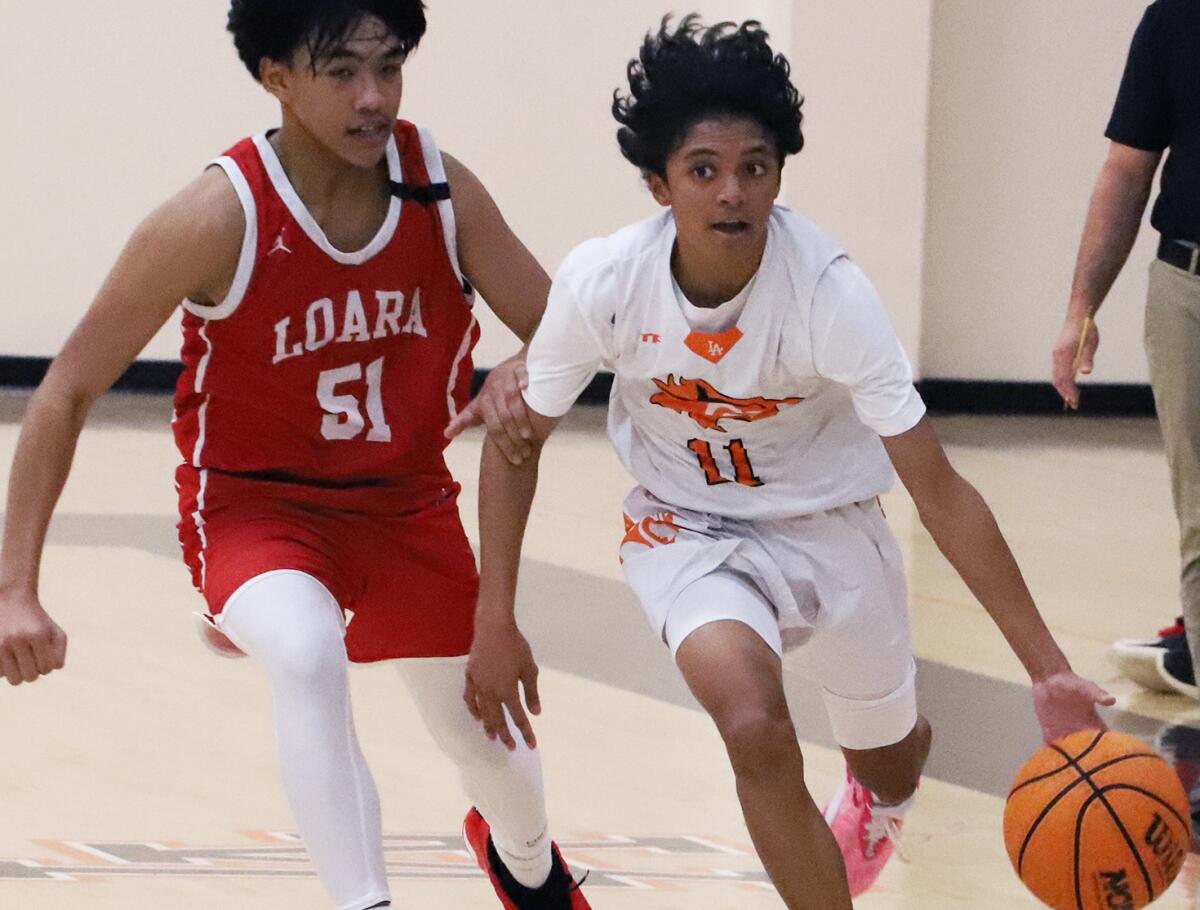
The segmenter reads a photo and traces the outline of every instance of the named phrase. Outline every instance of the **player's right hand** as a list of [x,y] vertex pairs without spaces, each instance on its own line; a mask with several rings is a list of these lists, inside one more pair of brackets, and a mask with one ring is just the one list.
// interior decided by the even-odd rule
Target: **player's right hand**
[[48,615],[34,595],[0,595],[0,674],[13,686],[31,682],[64,666],[67,646],[67,635]]
[[1064,671],[1035,682],[1033,686],[1033,696],[1035,712],[1043,732],[1044,741],[1048,744],[1079,730],[1108,728],[1097,712],[1097,706],[1112,707],[1116,701],[1113,696],[1096,684],[1069,671]]
[[450,423],[445,432],[445,437],[451,440],[468,428],[484,424],[489,435],[510,463],[517,466],[532,454],[531,440],[533,432],[528,409],[521,392],[529,384],[523,352],[504,361],[490,371],[479,393]]
[[1093,369],[1095,355],[1099,344],[1099,333],[1094,321],[1087,320],[1087,333],[1085,338],[1084,331],[1086,316],[1068,316],[1052,353],[1052,377],[1053,385],[1070,409],[1079,409],[1079,388],[1075,379],[1078,373],[1089,375]]

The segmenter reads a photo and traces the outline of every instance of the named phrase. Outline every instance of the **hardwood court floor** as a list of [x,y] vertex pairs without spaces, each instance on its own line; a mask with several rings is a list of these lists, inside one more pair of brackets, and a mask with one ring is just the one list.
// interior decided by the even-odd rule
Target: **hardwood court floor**
[[[176,555],[168,399],[113,396],[102,402],[85,435],[46,550],[42,598],[72,636],[68,669],[34,686],[0,690],[0,908],[313,908],[327,906],[294,838],[276,773],[265,683],[250,662],[214,659],[194,639],[189,613],[201,606]],[[603,438],[601,413],[583,408],[569,420],[547,450],[522,576],[521,618],[543,664],[544,715],[539,721],[554,829],[574,863],[593,869],[587,892],[596,910],[756,909],[780,908],[751,852],[718,738],[685,691],[618,576],[619,504],[629,484]],[[1113,675],[1102,654],[1111,638],[1149,631],[1175,614],[1176,543],[1162,452],[1153,422],[1076,419],[938,419],[954,461],[992,503],[1052,627],[1078,670],[1111,687],[1121,700],[1113,723],[1149,738],[1192,733],[1200,706],[1139,692]],[[884,503],[908,561],[924,709],[937,728],[935,752],[904,841],[908,861],[893,861],[875,890],[855,903],[862,910],[1038,907],[1011,873],[1000,838],[1001,799],[1010,778],[1037,741],[1024,673],[924,533],[902,491]],[[439,757],[391,669],[376,665],[356,671],[354,695],[360,732],[382,795],[396,908],[496,908],[495,900],[462,851],[457,829],[465,808],[454,774]],[[788,679],[811,786],[821,800],[832,791],[843,769],[807,683]],[[451,464],[466,487],[462,504],[470,535],[475,536],[475,473],[481,436],[472,434],[450,448]],[[0,394],[0,464],[9,464],[24,396]],[[1196,868],[1154,906],[1174,910],[1196,906]]]

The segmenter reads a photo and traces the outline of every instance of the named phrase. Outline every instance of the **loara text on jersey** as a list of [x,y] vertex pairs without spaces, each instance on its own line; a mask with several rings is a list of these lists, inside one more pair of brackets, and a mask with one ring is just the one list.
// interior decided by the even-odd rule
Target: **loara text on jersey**
[[330,297],[316,300],[307,307],[303,327],[297,323],[293,328],[291,315],[274,324],[274,364],[318,350],[332,343],[341,344],[378,340],[395,335],[405,334],[427,337],[427,331],[422,320],[420,287],[409,298],[401,291],[375,291],[373,300],[367,305],[358,289],[349,291],[346,301],[339,307]]

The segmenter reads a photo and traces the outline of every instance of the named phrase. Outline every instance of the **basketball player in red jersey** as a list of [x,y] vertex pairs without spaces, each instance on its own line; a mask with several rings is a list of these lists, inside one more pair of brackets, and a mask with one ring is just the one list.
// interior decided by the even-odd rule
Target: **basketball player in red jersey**
[[[261,662],[270,679],[282,776],[287,796],[316,869],[338,910],[389,906],[378,796],[355,736],[348,691],[348,663],[406,658],[397,664],[437,742],[458,767],[475,808],[466,816],[466,839],[507,910],[580,910],[589,906],[549,838],[537,746],[523,714],[501,741],[489,740],[463,704],[465,658],[472,640],[478,574],[455,506],[458,489],[443,460],[447,426],[483,421],[515,460],[527,446],[519,397],[520,363],[502,365],[474,404],[467,403],[477,325],[471,311],[475,287],[516,335],[529,340],[543,309],[550,281],[505,223],[486,190],[465,166],[439,152],[430,133],[397,118],[404,62],[426,30],[421,0],[233,0],[228,22],[243,63],[282,106],[282,127],[238,143],[137,228],[96,299],[29,404],[12,471],[0,575],[0,671],[13,685],[63,667],[67,638],[38,602],[38,566],[50,516],[64,483],[85,415],[180,304],[184,306],[183,374],[177,387],[174,429],[179,448],[180,536],[187,564],[210,609],[209,642]],[[503,644],[527,655],[528,645],[513,628]]]

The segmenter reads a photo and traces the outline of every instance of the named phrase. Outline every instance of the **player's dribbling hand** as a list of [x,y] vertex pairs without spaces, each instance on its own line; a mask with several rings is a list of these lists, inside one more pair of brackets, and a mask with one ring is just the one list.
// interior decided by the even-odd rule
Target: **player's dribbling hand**
[[484,423],[489,435],[512,464],[518,465],[532,454],[531,440],[533,429],[521,391],[529,384],[523,353],[510,358],[491,370],[479,394],[451,422],[444,433],[446,437],[452,439],[466,429]]
[[35,597],[27,596],[0,595],[0,674],[13,686],[34,682],[40,677],[64,666],[67,643],[67,636],[45,611]]
[[1035,683],[1033,687],[1034,708],[1047,744],[1073,732],[1084,729],[1107,729],[1096,709],[1098,705],[1110,707],[1115,703],[1115,698],[1094,683],[1071,672],[1061,672]]
[[512,621],[490,624],[485,620],[477,619],[475,634],[467,664],[464,699],[472,715],[483,724],[489,739],[499,739],[511,751],[517,747],[505,715],[505,707],[530,750],[537,748],[536,738],[518,691],[518,683],[523,688],[529,713],[536,715],[541,711],[537,682],[539,671],[527,641]]
[[1052,359],[1052,377],[1053,385],[1070,409],[1079,409],[1079,390],[1076,380],[1078,372],[1088,376],[1093,370],[1095,356],[1099,343],[1099,332],[1093,320],[1087,319],[1085,336],[1085,317],[1068,317],[1053,350]]

